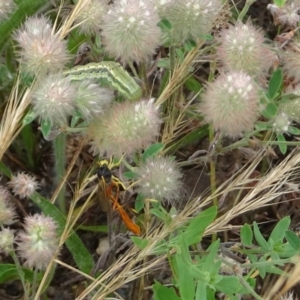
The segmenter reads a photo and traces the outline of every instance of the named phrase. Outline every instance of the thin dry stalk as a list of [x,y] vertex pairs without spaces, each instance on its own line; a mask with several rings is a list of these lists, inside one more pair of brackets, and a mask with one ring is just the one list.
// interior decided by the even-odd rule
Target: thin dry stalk
[[278,299],[283,295],[289,291],[290,291],[293,286],[300,282],[300,258],[298,255],[294,257],[293,261],[295,264],[291,270],[287,270],[288,276],[289,277],[280,276],[277,280],[269,289],[265,294],[264,297],[265,300],[274,300]]
[[[92,299],[104,299],[106,295],[112,292],[126,283],[130,282],[135,279],[156,267],[165,259],[165,254],[159,255],[150,261],[145,265],[141,265],[144,259],[156,251],[159,244],[168,237],[170,233],[184,225],[194,216],[210,204],[215,196],[214,194],[203,201],[199,198],[192,200],[183,211],[174,218],[169,226],[161,229],[157,222],[151,232],[144,238],[148,241],[148,245],[142,251],[133,246],[126,256],[120,259],[112,265],[110,269],[105,272],[80,295],[77,300],[83,299],[93,291],[100,289]],[[300,157],[299,151],[295,150],[279,165],[274,168],[260,180],[256,186],[235,206],[209,226],[204,235],[210,235],[213,233],[227,230],[233,227],[228,225],[231,220],[239,215],[257,208],[262,207],[267,205],[280,195],[290,192],[288,188],[289,185],[285,185],[299,170],[298,164]],[[262,160],[263,155],[259,155],[252,164],[236,177],[227,185],[225,184],[216,191],[218,195],[242,188],[250,181],[249,177],[257,165]]]
[[20,78],[18,77],[13,87],[10,95],[1,121],[0,130],[0,138],[1,142],[0,149],[0,161],[4,154],[22,128],[21,121],[23,117],[25,111],[30,102],[31,98],[31,88],[29,88],[24,91],[19,91]]
[[195,58],[197,57],[199,53],[199,49],[203,46],[204,42],[205,41],[199,41],[197,45],[193,50],[188,53],[184,60],[181,64],[177,64],[175,68],[168,84],[165,88],[156,102],[157,105],[161,105],[163,103],[183,84],[190,72],[191,65],[192,66],[193,66]]
[[58,32],[60,33],[60,38],[63,39],[74,29],[80,25],[81,24],[78,24],[74,26],[72,26],[74,22],[80,13],[83,8],[87,5],[89,5],[90,0],[79,0],[75,6],[72,12],[66,19],[62,25]]

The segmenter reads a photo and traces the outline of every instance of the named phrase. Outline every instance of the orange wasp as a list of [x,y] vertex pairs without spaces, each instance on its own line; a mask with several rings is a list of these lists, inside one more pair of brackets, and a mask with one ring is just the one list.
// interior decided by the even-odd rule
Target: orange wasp
[[[103,160],[99,162],[99,167],[97,171],[97,175],[98,177],[102,182],[105,186],[105,191],[106,195],[113,204],[113,209],[118,211],[122,220],[128,229],[132,232],[137,235],[140,235],[141,231],[139,226],[133,222],[121,205],[120,205],[118,201],[119,195],[119,185],[124,186],[123,185],[120,180],[113,176],[112,173],[111,169],[109,168],[109,164],[107,160]],[[113,194],[113,190],[115,190],[115,197]]]

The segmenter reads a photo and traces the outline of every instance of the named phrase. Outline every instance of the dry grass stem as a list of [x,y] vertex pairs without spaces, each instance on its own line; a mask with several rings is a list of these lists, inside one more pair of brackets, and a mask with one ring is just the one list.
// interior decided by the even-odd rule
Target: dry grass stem
[[1,121],[0,130],[0,138],[1,142],[0,149],[0,158],[1,160],[4,154],[15,138],[19,133],[22,128],[21,121],[24,115],[24,113],[30,102],[31,98],[31,88],[29,88],[24,91],[19,91],[20,78],[18,77],[13,87],[10,95]]

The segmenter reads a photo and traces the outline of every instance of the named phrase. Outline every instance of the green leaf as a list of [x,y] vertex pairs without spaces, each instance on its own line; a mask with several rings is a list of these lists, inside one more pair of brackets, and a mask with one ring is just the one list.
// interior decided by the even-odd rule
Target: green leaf
[[[71,232],[70,236],[68,238],[65,243],[67,247],[71,253],[79,269],[83,272],[89,274],[92,269],[94,265],[94,262],[92,257],[80,239],[75,232]],[[66,226],[66,220],[64,216],[58,208],[46,199],[42,197],[37,193],[36,193],[31,196],[31,200],[39,207],[46,216],[50,216],[58,223],[59,227],[58,234],[61,235],[63,231]]]
[[184,43],[184,47],[185,51],[189,52],[193,50],[197,45],[197,43],[193,40],[188,40]]
[[98,232],[107,233],[108,231],[107,225],[89,226],[91,225],[86,226],[88,225],[79,225],[77,228],[84,231],[94,232]]
[[137,177],[137,174],[135,172],[129,171],[125,171],[127,172],[123,172],[122,175],[124,178],[132,180],[133,179]]
[[213,264],[214,266],[216,256],[218,252],[220,244],[220,240],[219,239],[217,240],[211,244],[207,250],[208,254],[205,258],[205,261],[203,265],[203,269],[205,270],[209,270],[211,271]]
[[288,132],[293,135],[300,135],[300,130],[297,128],[293,126],[289,126],[288,128]]
[[[13,264],[0,264],[0,283],[4,283],[6,282],[15,280],[20,279],[19,273],[19,269]],[[31,282],[33,282],[34,277],[34,273],[33,271],[26,268],[21,268],[22,271],[25,277],[25,280]],[[38,274],[38,280],[39,282],[42,278],[42,273]]]
[[198,80],[197,80],[192,76],[190,76],[185,82],[184,84],[187,89],[192,92],[198,93],[202,88],[202,86]]
[[241,228],[240,237],[241,235],[241,240],[242,244],[246,246],[250,246],[252,245],[253,237],[253,233],[250,225],[248,224],[243,224],[245,225]]
[[226,295],[232,295],[238,292],[239,289],[241,284],[240,283],[238,278],[234,276],[224,276],[219,282],[215,284],[215,288],[219,291],[225,294]]
[[285,233],[288,228],[289,228],[291,220],[290,221],[290,217],[286,216],[287,217],[282,218],[276,225],[273,230],[269,238],[269,241],[271,238],[274,242],[281,241],[282,241],[285,236]]
[[275,70],[270,79],[269,83],[268,92],[270,99],[275,99],[281,89],[283,81],[283,74],[282,70],[278,68],[279,69]]
[[182,300],[192,300],[194,299],[195,289],[195,282],[193,277],[190,271],[191,265],[191,259],[189,251],[188,246],[184,237],[185,236],[181,236],[180,238],[180,242],[178,245],[178,249],[175,255],[175,260],[177,268],[177,272],[178,280],[180,295]]
[[30,124],[36,117],[35,112],[34,114],[33,110],[29,110],[24,117],[22,121],[22,125],[24,126]]
[[285,138],[283,134],[278,134],[277,137],[277,141],[280,142],[279,145],[278,144],[280,150],[282,154],[286,154],[287,150],[287,146]]
[[285,235],[286,237],[286,239],[291,246],[291,247],[297,251],[299,251],[300,249],[300,239],[293,231],[287,230]]
[[271,119],[275,117],[277,115],[278,109],[277,105],[274,103],[268,103],[265,109],[262,113],[263,116],[269,119]]
[[170,22],[166,19],[161,19],[159,23],[158,22],[158,26],[162,29],[171,30],[172,28],[172,26]]
[[8,168],[1,160],[0,163],[0,172],[6,176],[6,177],[10,178],[12,177],[12,173],[10,169],[11,168]]
[[183,62],[185,57],[185,54],[183,50],[184,49],[176,48],[175,51],[178,57],[180,62]]
[[286,0],[274,0],[274,4],[279,7],[283,7],[286,2]]
[[160,283],[155,280],[155,283],[152,287],[154,295],[154,300],[181,300],[181,298],[177,296],[175,291],[174,288],[170,287],[170,288],[160,284]]
[[140,194],[138,194],[135,201],[135,209],[138,213],[139,212],[143,209],[144,205],[144,203],[145,197]]
[[137,247],[142,250],[146,248],[149,243],[148,240],[144,239],[140,238],[142,237],[135,236],[130,237],[132,238],[132,240]]
[[196,295],[195,300],[200,300],[207,299],[206,292],[206,283],[202,281],[198,281],[197,283],[196,290]]
[[163,58],[159,59],[157,63],[157,67],[166,69],[170,69],[170,62],[169,58]]
[[155,143],[148,147],[144,152],[142,156],[142,161],[145,162],[149,158],[151,158],[155,156],[162,151],[165,146],[164,144],[160,143]]
[[260,247],[265,250],[271,250],[271,248],[267,241],[265,239],[262,235],[260,231],[256,222],[254,222],[253,225],[254,235],[257,242]]
[[182,235],[186,241],[189,247],[190,246],[199,243],[205,230],[207,226],[211,224],[215,218],[217,214],[217,207],[213,206],[200,213],[192,219],[190,223]]
[[46,140],[49,135],[51,131],[51,122],[49,120],[43,119],[42,118],[41,126],[41,130],[43,135]]
[[206,136],[207,136],[209,127],[208,125],[204,125],[199,128],[197,128],[194,130],[193,130],[187,134],[178,141],[177,141],[173,144],[172,144],[168,150],[168,152],[172,152],[172,153],[179,149],[191,144],[192,143],[200,140]]
[[[259,260],[259,263],[258,262],[257,268],[259,271],[261,278],[263,278],[264,279],[266,275],[266,267],[267,267],[265,263],[266,261],[267,260],[263,257],[262,256]],[[260,262],[262,264],[259,264]]]

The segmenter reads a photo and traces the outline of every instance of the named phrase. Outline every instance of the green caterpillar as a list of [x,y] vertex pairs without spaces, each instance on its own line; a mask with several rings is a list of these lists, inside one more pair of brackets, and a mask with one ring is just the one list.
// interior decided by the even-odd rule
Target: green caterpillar
[[103,85],[107,85],[118,91],[122,95],[126,98],[130,100],[139,100],[142,96],[142,91],[140,87],[123,67],[119,63],[111,61],[105,61],[98,63],[91,63],[84,65],[77,66],[69,70],[64,71],[64,74],[71,77],[72,80],[82,80],[88,78],[95,79],[99,79]]

